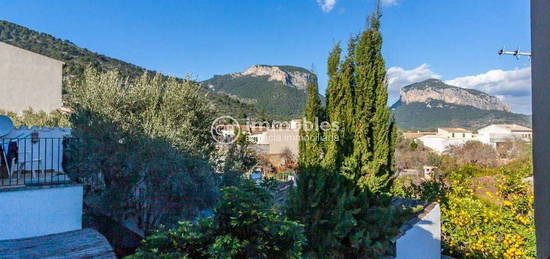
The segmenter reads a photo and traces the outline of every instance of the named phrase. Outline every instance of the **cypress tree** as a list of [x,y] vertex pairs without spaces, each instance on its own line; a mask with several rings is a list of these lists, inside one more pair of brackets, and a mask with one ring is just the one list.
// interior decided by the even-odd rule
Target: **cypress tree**
[[393,177],[392,158],[393,154],[392,137],[395,131],[387,104],[387,89],[385,64],[381,53],[382,39],[379,29],[380,13],[378,9],[369,19],[369,26],[361,35],[355,50],[355,78],[356,82],[355,97],[355,128],[353,159],[355,168],[351,168],[355,173],[354,177],[360,187],[376,193],[390,191]]
[[[341,104],[339,98],[339,92],[340,86],[338,70],[340,63],[341,48],[338,42],[329,55],[327,63],[328,67],[327,72],[329,79],[326,94],[326,114],[325,118],[331,123],[338,121],[339,117],[338,110]],[[321,165],[326,169],[332,171],[337,169],[335,166],[337,165],[338,157],[340,152],[338,142],[333,140],[338,136],[338,133],[333,130],[329,130],[325,133],[327,141],[323,144],[325,154]]]
[[317,76],[312,76],[309,80],[307,90],[308,97],[305,109],[305,114],[300,131],[299,152],[300,159],[299,162],[299,166],[305,168],[318,165],[322,154],[322,149],[320,140],[321,138],[321,134],[318,123],[319,118],[324,117],[320,99],[318,93]]
[[[385,66],[381,51],[382,39],[379,29],[379,9],[370,17],[368,28],[357,37],[350,39],[345,60],[340,63],[341,50],[338,43],[329,55],[328,68],[329,84],[327,88],[327,106],[325,116],[318,115],[320,111],[318,97],[309,95],[305,118],[326,117],[330,123],[339,122],[340,130],[324,132],[317,131],[302,132],[302,136],[337,136],[339,141],[328,140],[323,142],[300,141],[300,165],[298,177],[298,187],[292,191],[287,204],[287,211],[291,218],[299,220],[304,224],[309,243],[307,248],[316,258],[335,258],[380,257],[384,255],[389,247],[389,238],[395,234],[394,210],[389,205],[388,192],[392,185],[394,161],[393,157],[396,138],[396,127],[387,105],[387,90]],[[322,157],[322,163],[316,162]]]

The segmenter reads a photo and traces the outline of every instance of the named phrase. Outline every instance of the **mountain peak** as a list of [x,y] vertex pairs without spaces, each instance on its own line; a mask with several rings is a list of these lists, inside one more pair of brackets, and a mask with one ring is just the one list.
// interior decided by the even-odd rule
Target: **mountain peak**
[[280,82],[284,85],[294,87],[301,90],[306,90],[309,79],[314,75],[309,71],[303,68],[294,66],[284,65],[268,65],[259,64],[251,66],[244,71],[240,73],[231,74],[233,77],[248,76],[258,77],[267,76],[268,81],[276,81]]
[[477,90],[458,87],[449,85],[438,79],[429,79],[406,86],[401,89],[399,104],[408,104],[414,102],[428,103],[431,100],[439,100],[451,104],[470,106],[484,110],[496,110],[508,112],[511,111],[510,106],[501,102],[498,98]]

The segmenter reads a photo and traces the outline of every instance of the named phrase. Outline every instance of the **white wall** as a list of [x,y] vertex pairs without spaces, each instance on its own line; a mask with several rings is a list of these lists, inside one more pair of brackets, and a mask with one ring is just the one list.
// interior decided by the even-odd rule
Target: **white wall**
[[432,208],[432,210],[428,213],[410,229],[406,231],[404,235],[399,238],[396,243],[396,258],[401,259],[441,259],[441,226],[440,219],[441,213],[439,203]]
[[36,111],[39,110],[49,112],[62,107],[62,72],[63,62],[35,53],[4,43],[0,42],[0,90],[2,97],[2,102],[0,102],[0,109],[20,113],[24,110],[31,108]]
[[438,137],[431,135],[420,137],[416,139],[423,143],[423,145],[433,150],[438,153],[443,153],[449,145],[447,139],[442,137]]
[[51,234],[81,229],[82,223],[83,189],[81,185],[71,185],[69,186],[59,186],[27,187],[20,189],[6,190],[8,189],[0,190],[0,240],[14,239],[38,236]]

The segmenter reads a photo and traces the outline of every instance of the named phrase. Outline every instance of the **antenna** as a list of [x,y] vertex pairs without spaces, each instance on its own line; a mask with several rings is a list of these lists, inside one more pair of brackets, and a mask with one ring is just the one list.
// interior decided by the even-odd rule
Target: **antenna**
[[520,56],[528,56],[530,57],[532,55],[531,52],[521,52],[519,47],[514,51],[507,51],[506,52],[505,47],[503,47],[496,53],[499,55],[510,55],[515,56],[518,60]]

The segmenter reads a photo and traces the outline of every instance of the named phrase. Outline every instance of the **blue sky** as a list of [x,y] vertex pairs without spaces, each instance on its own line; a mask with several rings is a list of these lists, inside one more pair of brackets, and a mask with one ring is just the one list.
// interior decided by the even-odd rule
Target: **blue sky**
[[[114,1],[99,0],[79,1],[60,0],[54,1],[3,1],[0,10],[0,18],[71,41],[82,47],[154,70],[177,76],[192,74],[195,79],[204,80],[214,75],[241,71],[254,64],[294,65],[309,68],[313,65],[320,76],[320,88],[323,93],[326,85],[326,60],[328,52],[336,41],[344,41],[364,28],[366,17],[375,6],[375,0],[268,0]],[[384,0],[382,27],[384,38],[384,51],[390,85],[390,103],[397,99],[400,86],[433,76],[463,87],[475,88],[498,96],[511,105],[516,112],[530,113],[530,62],[529,58],[498,57],[495,51],[504,46],[511,49],[519,47],[526,51],[530,51],[529,4],[527,0],[470,0],[452,1],[430,0]]]

